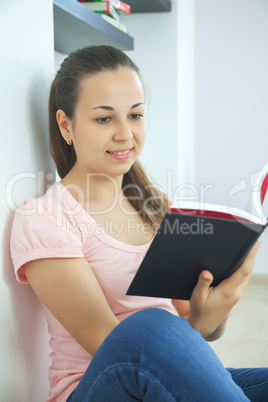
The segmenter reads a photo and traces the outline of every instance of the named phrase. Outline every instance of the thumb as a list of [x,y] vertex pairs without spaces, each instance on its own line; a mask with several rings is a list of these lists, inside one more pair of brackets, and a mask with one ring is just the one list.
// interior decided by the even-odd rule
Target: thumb
[[201,272],[198,279],[197,286],[198,291],[204,293],[202,292],[207,292],[210,286],[214,279],[212,274],[208,271],[205,270]]

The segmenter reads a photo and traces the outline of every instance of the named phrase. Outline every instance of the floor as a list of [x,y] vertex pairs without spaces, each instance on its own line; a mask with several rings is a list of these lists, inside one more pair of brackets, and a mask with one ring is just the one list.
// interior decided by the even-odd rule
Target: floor
[[209,343],[223,363],[225,367],[259,367],[268,366],[268,275],[253,275],[243,294],[242,298],[239,302],[233,309],[229,318],[225,334],[219,340]]

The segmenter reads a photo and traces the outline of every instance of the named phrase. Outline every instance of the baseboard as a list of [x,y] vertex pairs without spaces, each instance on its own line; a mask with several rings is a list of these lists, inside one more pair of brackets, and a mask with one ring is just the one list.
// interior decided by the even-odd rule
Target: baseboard
[[255,273],[251,276],[249,284],[255,285],[268,286],[268,274],[257,274]]

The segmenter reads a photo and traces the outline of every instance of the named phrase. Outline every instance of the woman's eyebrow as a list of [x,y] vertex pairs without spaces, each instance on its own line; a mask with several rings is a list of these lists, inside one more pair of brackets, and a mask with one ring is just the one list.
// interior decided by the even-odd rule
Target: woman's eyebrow
[[135,104],[130,108],[132,109],[138,107],[140,105],[145,104],[142,102]]
[[[102,105],[104,106],[98,106],[93,108],[93,110],[100,108],[102,109],[114,111],[114,110],[115,109],[110,106],[106,106]],[[140,105],[145,104],[142,102],[135,104],[129,109],[133,109],[139,106]]]
[[115,109],[109,106],[96,106],[98,107],[94,107],[92,110],[98,109],[98,108],[102,109],[109,110],[113,111]]

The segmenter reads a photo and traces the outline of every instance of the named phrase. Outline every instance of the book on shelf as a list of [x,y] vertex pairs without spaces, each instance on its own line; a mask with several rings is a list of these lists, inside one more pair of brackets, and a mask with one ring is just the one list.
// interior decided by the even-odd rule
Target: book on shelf
[[121,11],[129,14],[130,12],[131,14],[131,6],[127,4],[124,2],[117,0],[110,0],[114,7],[119,11]]
[[251,248],[267,227],[268,221],[263,211],[263,204],[268,185],[268,162],[258,175],[251,195],[251,212],[244,211],[224,206],[205,204],[201,209],[198,203],[181,202],[176,208],[172,207],[165,216],[138,270],[126,293],[128,295],[158,297],[189,300],[202,270],[207,270],[211,272],[214,278],[211,286],[215,286],[228,277],[241,265]]
[[129,34],[129,28],[127,26],[105,14],[101,14],[101,16],[104,20],[108,22],[120,30],[127,34]]
[[103,0],[91,1],[79,0],[80,3],[88,4],[90,3],[94,9],[91,11],[98,11],[100,12],[105,10],[110,6],[111,8],[111,6],[117,11],[121,11],[125,13],[131,13],[131,6],[123,2],[118,0],[114,0],[102,1]]
[[110,1],[98,2],[91,2],[81,1],[80,3],[82,4],[91,10],[97,13],[103,13],[108,15],[112,18],[119,22],[120,22],[120,17],[117,11],[111,3]]

